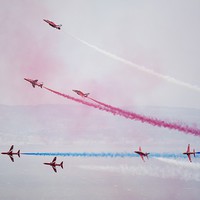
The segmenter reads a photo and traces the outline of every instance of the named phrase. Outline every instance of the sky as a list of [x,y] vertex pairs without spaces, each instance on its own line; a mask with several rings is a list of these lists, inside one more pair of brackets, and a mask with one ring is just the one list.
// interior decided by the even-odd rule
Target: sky
[[[71,1],[19,1],[7,2],[2,0],[0,11],[2,28],[0,34],[1,50],[0,61],[0,85],[1,95],[0,104],[11,105],[63,104],[72,103],[49,93],[39,88],[33,89],[23,78],[39,79],[47,87],[75,96],[71,89],[79,89],[85,92],[90,92],[92,96],[100,100],[120,107],[127,106],[136,106],[140,105],[151,106],[187,107],[199,109],[200,92],[155,76],[101,53],[73,38],[67,33],[101,49],[149,70],[168,76],[189,84],[200,87],[199,72],[199,53],[200,43],[199,36],[200,30],[198,21],[200,5],[199,1],[139,1],[125,1],[113,0],[105,1],[91,0],[83,1],[79,0]],[[48,19],[62,25],[61,30],[56,30],[46,24],[42,19]]]
[[[10,145],[14,143],[14,151],[20,149],[22,153],[46,152],[81,152],[100,153],[104,152],[123,153],[132,153],[142,145],[142,150],[152,153],[178,153],[183,156],[177,159],[171,158],[151,158],[144,163],[139,157],[129,158],[62,157],[58,156],[58,162],[64,161],[64,169],[59,168],[56,175],[50,167],[42,164],[52,160],[53,156],[31,156],[23,153],[20,158],[16,157],[13,164],[7,156],[0,156],[0,189],[1,197],[6,200],[15,199],[70,199],[74,200],[83,199],[128,199],[141,199],[155,200],[160,199],[195,200],[199,199],[200,170],[199,156],[191,158],[193,162],[189,163],[187,157],[181,154],[186,150],[188,143],[199,152],[199,136],[176,130],[156,126],[98,110],[75,102],[39,87],[33,88],[24,78],[38,79],[46,87],[81,100],[83,99],[71,90],[75,89],[90,93],[89,97],[109,105],[143,115],[193,128],[199,130],[200,104],[200,83],[199,74],[200,30],[199,19],[200,1],[178,0],[163,1],[155,0],[150,1],[124,0],[17,0],[10,1],[0,0],[0,19],[1,23],[0,36],[0,140],[1,151],[9,149]],[[62,25],[61,30],[54,29],[42,20],[48,19]]]

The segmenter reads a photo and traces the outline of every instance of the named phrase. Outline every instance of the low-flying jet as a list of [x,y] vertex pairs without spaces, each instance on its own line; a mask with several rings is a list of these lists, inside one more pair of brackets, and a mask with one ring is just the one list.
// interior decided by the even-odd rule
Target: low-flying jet
[[37,86],[42,88],[43,87],[43,83],[39,83],[37,79],[36,80],[25,78],[23,79],[31,83],[34,88],[36,87],[34,86]]
[[148,155],[151,153],[146,153],[142,152],[141,146],[140,148],[139,146],[139,151],[133,151],[138,154],[139,154],[142,160],[145,161],[144,158],[145,157],[149,158],[148,157]]
[[14,153],[13,151],[14,145],[13,145],[9,148],[11,149],[7,152],[3,152],[0,154],[4,154],[9,155],[10,158],[13,163],[14,161],[13,155],[18,155],[19,158],[20,156],[20,150],[17,151],[19,152]]
[[91,93],[84,93],[78,90],[71,90],[73,91],[82,97],[89,97],[87,96]]
[[190,162],[192,162],[191,157],[192,153],[193,154],[195,158],[195,149],[192,150],[194,151],[190,151],[190,144],[188,144],[187,151],[183,153],[183,154],[187,155]]
[[53,22],[49,20],[43,19],[44,21],[54,28],[59,29],[60,30],[62,25],[60,25],[62,24],[58,25]]
[[62,169],[63,167],[63,160],[60,164],[56,163],[56,158],[58,157],[54,157],[53,161],[49,163],[43,163],[46,165],[50,165],[56,173],[57,171],[56,166],[61,166]]

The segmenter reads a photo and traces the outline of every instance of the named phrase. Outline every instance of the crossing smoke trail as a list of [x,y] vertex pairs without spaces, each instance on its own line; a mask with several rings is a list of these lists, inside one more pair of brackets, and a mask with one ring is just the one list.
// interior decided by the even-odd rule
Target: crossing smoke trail
[[200,92],[200,87],[195,85],[190,84],[174,78],[154,71],[143,66],[141,66],[130,61],[120,57],[116,55],[106,51],[100,48],[85,41],[77,37],[76,37],[69,33],[65,32],[68,35],[78,41],[87,46],[92,48],[97,51],[115,60],[117,60],[123,63],[133,67],[143,72],[150,74],[159,78],[178,85]]
[[[50,153],[46,152],[30,152],[28,153],[20,153],[24,155],[37,156],[55,156],[72,157],[99,157],[116,158],[129,158],[138,157],[140,156],[134,153],[118,152],[103,152],[99,153],[91,152],[54,152]],[[173,159],[180,158],[186,158],[186,156],[182,154],[166,153],[150,153],[149,156],[149,158],[175,158]]]
[[79,99],[72,97],[66,94],[64,94],[48,88],[46,87],[42,87],[49,91],[56,94],[77,102],[94,108],[108,112],[113,113],[111,114],[122,116],[128,119],[140,121],[143,123],[145,122],[154,126],[162,127],[166,128],[173,129],[183,132],[192,134],[198,136],[200,136],[200,130],[195,128],[190,127],[186,125],[184,126],[179,124],[166,122],[165,121],[154,118],[152,118],[134,113],[117,108],[100,102],[93,99],[95,102],[101,104],[99,105],[95,104]]

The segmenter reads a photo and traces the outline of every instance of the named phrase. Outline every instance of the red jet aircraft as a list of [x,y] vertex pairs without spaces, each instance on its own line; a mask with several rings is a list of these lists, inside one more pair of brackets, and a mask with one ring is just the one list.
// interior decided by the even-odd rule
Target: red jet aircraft
[[60,164],[56,163],[56,157],[54,157],[53,161],[49,163],[43,163],[46,165],[50,165],[52,167],[55,172],[57,172],[56,166],[61,166],[62,169],[63,167],[63,160]]
[[84,93],[78,90],[71,90],[73,91],[82,97],[89,97],[87,96],[91,93]]
[[183,153],[183,154],[187,155],[190,162],[192,162],[191,157],[192,153],[193,154],[195,158],[195,149],[192,150],[194,151],[190,151],[190,144],[188,144],[187,151]]
[[9,155],[10,158],[13,163],[14,161],[13,155],[18,155],[19,158],[20,156],[20,150],[17,151],[19,152],[14,153],[13,151],[14,145],[13,145],[9,148],[11,149],[7,152],[3,152],[0,154],[4,154]]
[[62,25],[60,25],[62,24],[58,25],[53,22],[49,20],[43,19],[44,21],[54,28],[59,29],[60,30]]
[[39,83],[37,79],[36,80],[25,78],[23,79],[31,83],[34,88],[36,87],[34,86],[37,86],[42,88],[43,87],[43,83]]
[[139,154],[142,160],[145,161],[144,158],[145,157],[149,158],[148,157],[148,155],[151,153],[146,153],[142,152],[141,146],[140,148],[139,146],[139,151],[133,151],[138,154]]

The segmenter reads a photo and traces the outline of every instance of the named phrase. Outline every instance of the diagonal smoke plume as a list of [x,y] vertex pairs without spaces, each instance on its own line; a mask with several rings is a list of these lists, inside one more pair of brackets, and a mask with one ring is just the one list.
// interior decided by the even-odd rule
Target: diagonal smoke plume
[[137,64],[123,58],[107,51],[100,48],[85,41],[79,38],[74,36],[71,34],[67,32],[64,32],[68,35],[76,40],[89,47],[113,59],[121,62],[137,69],[140,71],[150,74],[158,78],[162,79],[171,83],[172,83],[185,87],[189,89],[196,90],[194,91],[200,92],[200,87],[196,85],[193,85],[189,83],[182,81],[170,76],[164,75],[160,73],[154,71],[143,66],[141,66]]
[[102,103],[93,99],[95,102],[100,104],[101,105],[91,103],[83,100],[72,97],[66,94],[64,94],[48,88],[46,87],[42,87],[49,91],[53,93],[63,97],[77,102],[94,108],[108,112],[113,113],[111,114],[122,116],[128,119],[139,121],[150,124],[154,126],[162,127],[177,130],[185,133],[192,134],[198,136],[200,136],[200,129],[190,127],[187,125],[181,125],[177,123],[175,123],[165,122],[165,121],[154,118],[149,117],[131,112],[127,111],[111,106],[107,104]]

